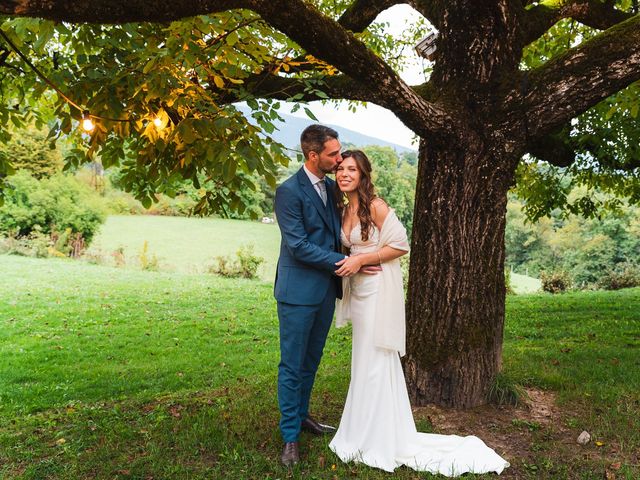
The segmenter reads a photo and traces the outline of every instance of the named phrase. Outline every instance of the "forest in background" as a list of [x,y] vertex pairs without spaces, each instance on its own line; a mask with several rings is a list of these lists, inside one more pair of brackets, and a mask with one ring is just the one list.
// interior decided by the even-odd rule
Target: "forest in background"
[[[3,238],[1,250],[37,256],[80,256],[108,214],[139,214],[189,216],[204,193],[189,181],[177,181],[148,208],[124,190],[121,171],[116,167],[104,171],[98,162],[75,170],[64,170],[64,151],[49,148],[45,130],[30,129],[16,130],[10,142],[0,146],[0,155],[9,159],[18,173],[6,179],[10,187],[5,193],[5,203],[0,209],[0,234]],[[610,194],[600,193],[601,203],[608,205],[605,216],[601,209],[588,218],[557,209],[549,215],[533,220],[530,207],[518,196],[518,189],[527,185],[518,185],[509,196],[505,239],[506,247],[505,267],[508,271],[539,278],[547,277],[561,283],[560,290],[573,289],[623,288],[640,284],[640,209],[617,199]],[[415,152],[396,153],[391,147],[367,146],[364,149],[372,162],[377,193],[394,208],[407,230],[411,232],[417,170],[417,156]],[[237,171],[248,180],[240,194],[243,203],[234,210],[227,207],[217,214],[222,218],[247,219],[273,218],[273,189],[257,174]],[[299,156],[279,171],[279,182],[300,168]],[[584,197],[585,186],[566,191],[569,199]],[[540,162],[535,167],[544,175],[545,163]],[[356,148],[347,143],[344,148]]]

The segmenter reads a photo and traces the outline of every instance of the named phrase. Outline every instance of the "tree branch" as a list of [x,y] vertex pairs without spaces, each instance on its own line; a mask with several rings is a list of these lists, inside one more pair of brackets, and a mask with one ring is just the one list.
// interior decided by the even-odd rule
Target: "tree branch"
[[245,8],[255,11],[269,24],[287,35],[315,57],[323,59],[363,85],[377,90],[384,101],[408,127],[421,136],[427,136],[446,127],[451,122],[445,110],[439,106],[426,101],[407,85],[392,68],[370,50],[350,32],[303,0],[202,0],[195,2],[188,0],[176,0],[172,2],[148,2],[144,0],[94,0],[83,2],[72,0],[0,0],[0,13],[16,16],[41,17],[60,21],[104,23],[113,23],[175,20],[189,16],[218,12],[230,9]]
[[537,158],[559,167],[566,167],[571,165],[576,159],[576,153],[570,142],[570,138],[565,127],[558,132],[553,133],[537,139],[530,139],[529,145],[527,145],[527,152]]
[[524,111],[527,119],[527,126],[530,138],[539,137],[556,130],[576,116],[607,97],[640,79],[640,14],[607,30],[540,67],[528,73],[527,91],[515,90],[506,98],[505,107],[511,111]]
[[635,13],[630,13],[619,10],[614,7],[614,2],[610,0],[603,1],[599,0],[544,0],[525,12],[523,24],[524,28],[523,37],[523,44],[527,45],[540,37],[556,23],[563,18],[571,18],[587,26],[600,30],[605,30],[632,17]]
[[225,11],[230,9],[251,8],[256,0],[174,0],[170,2],[150,2],[146,0],[89,0],[85,1],[67,0],[0,0],[0,14],[18,17],[36,17],[51,20],[78,23],[120,24],[131,22],[167,22],[182,19],[188,17]]
[[254,10],[267,22],[287,35],[315,57],[323,59],[369,89],[378,91],[379,97],[411,129],[420,136],[427,136],[446,127],[451,122],[444,109],[437,105],[426,101],[404,82],[392,68],[370,50],[350,32],[302,0],[261,1]]
[[364,31],[377,17],[381,13],[394,5],[403,4],[408,4],[423,15],[428,21],[435,25],[435,21],[442,12],[438,4],[435,0],[356,0],[343,14],[338,21],[343,27],[356,33]]
[[445,9],[443,4],[447,3],[440,0],[409,0],[407,3],[411,5],[416,10],[422,14],[432,25],[439,29],[439,25]]
[[356,33],[364,31],[377,17],[381,13],[385,10],[397,4],[406,3],[406,0],[355,0],[353,4],[346,10],[338,21],[341,26],[346,29]]
[[[372,102],[378,104],[384,103],[384,99],[376,99],[372,92],[365,88],[359,83],[354,81],[346,75],[339,75],[331,77],[321,77],[317,79],[285,77],[267,73],[253,75],[245,79],[244,86],[255,97],[268,99],[289,100],[296,95],[302,101],[315,101],[323,99],[309,89],[309,81],[318,82],[318,88],[333,99],[351,100]],[[226,104],[243,100],[232,92],[225,92],[222,96],[220,102]],[[212,86],[208,90],[216,91],[218,87]]]

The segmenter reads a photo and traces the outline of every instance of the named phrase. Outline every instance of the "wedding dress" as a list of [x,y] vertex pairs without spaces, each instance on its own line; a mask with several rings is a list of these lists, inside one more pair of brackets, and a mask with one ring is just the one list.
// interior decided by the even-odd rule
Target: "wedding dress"
[[[349,304],[352,326],[352,351],[351,380],[345,405],[338,429],[329,446],[343,462],[354,461],[391,472],[403,464],[415,470],[441,474],[452,477],[468,472],[477,473],[496,472],[501,473],[509,464],[477,437],[420,433],[416,431],[399,355],[397,351],[375,346],[373,321],[380,275],[356,274],[347,280],[351,290]],[[368,241],[362,241],[359,223],[351,230],[349,240],[342,231],[342,243],[351,250],[351,254],[372,252],[377,250],[380,233],[376,227],[371,227]]]

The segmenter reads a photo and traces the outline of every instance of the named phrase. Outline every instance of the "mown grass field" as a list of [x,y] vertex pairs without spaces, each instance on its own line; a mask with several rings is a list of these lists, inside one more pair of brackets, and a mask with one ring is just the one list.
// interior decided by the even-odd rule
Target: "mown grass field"
[[[81,262],[0,256],[0,479],[236,479],[433,478],[404,468],[391,475],[361,466],[341,464],[327,447],[329,439],[302,436],[303,463],[291,472],[279,466],[280,443],[275,390],[278,355],[277,320],[270,282],[235,280],[176,272],[147,272],[90,265]],[[513,465],[499,478],[600,479],[612,471],[615,478],[640,479],[640,288],[615,292],[590,292],[561,295],[523,295],[508,298],[504,350],[504,372],[509,381],[555,395],[559,413],[556,426],[514,419],[505,425],[496,423],[484,430],[474,423],[467,426],[470,431],[502,438],[506,446],[526,439],[526,452],[507,458]],[[349,382],[350,330],[331,330],[312,401],[312,411],[324,420],[337,424]],[[420,409],[415,414],[421,430],[434,430],[430,417]],[[573,442],[582,429],[590,431],[594,441],[582,448]]]
[[[139,264],[139,258],[146,240],[148,248],[147,256],[157,256],[161,270],[188,273],[204,272],[217,256],[233,256],[241,245],[252,245],[256,254],[265,260],[258,273],[263,280],[270,281],[274,280],[280,241],[280,233],[277,224],[262,224],[258,222],[209,218],[194,218],[154,216],[121,216],[115,215],[109,217],[98,233],[91,246],[91,251],[101,254],[107,263],[112,263],[111,253],[122,247],[127,265],[134,267]],[[540,281],[524,275],[512,273],[511,278],[512,286],[517,293],[531,293],[540,289]]]
[[108,218],[91,244],[91,251],[102,253],[106,259],[119,248],[123,249],[126,261],[132,267],[138,265],[138,258],[142,251],[145,241],[148,243],[148,256],[157,255],[161,270],[185,273],[198,273],[206,271],[207,266],[213,264],[216,256],[234,255],[241,245],[253,245],[255,254],[264,258],[265,262],[259,269],[260,277],[265,280],[273,280],[279,251],[280,233],[277,225],[258,222],[212,218],[199,218],[156,216],[127,216],[113,215]]

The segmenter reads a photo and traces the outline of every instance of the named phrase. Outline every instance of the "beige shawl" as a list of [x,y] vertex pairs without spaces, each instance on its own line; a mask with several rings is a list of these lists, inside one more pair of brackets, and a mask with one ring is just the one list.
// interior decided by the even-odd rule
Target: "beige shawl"
[[[398,351],[401,357],[405,355],[405,339],[406,335],[405,316],[405,300],[403,288],[402,273],[399,259],[395,259],[382,264],[382,270],[379,274],[380,280],[376,302],[376,306],[374,322],[374,342],[377,347]],[[406,231],[393,210],[390,210],[382,225],[378,247],[389,246],[396,249],[408,252],[409,248]],[[350,321],[350,283],[348,278],[343,278],[343,298],[336,303],[336,327],[343,327]]]

